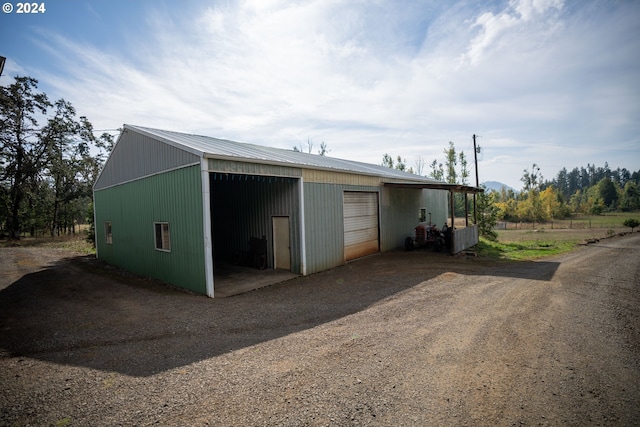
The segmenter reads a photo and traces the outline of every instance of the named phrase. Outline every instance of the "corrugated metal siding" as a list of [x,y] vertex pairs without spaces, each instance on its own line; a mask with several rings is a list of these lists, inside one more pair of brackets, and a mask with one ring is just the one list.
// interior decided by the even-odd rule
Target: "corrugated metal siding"
[[378,193],[374,192],[344,192],[343,199],[344,236],[345,252],[345,260],[350,260],[378,252],[379,248],[379,233],[378,228],[379,224],[378,197]]
[[304,182],[305,234],[307,269],[307,275],[345,264],[344,237],[343,195],[345,191],[379,191],[378,187],[331,184],[313,183]]
[[305,229],[305,234],[307,265],[307,273],[310,274],[344,264],[344,249],[342,195],[343,186],[338,185],[311,183],[304,182]]
[[405,238],[412,235],[419,218],[419,209],[424,208],[431,213],[432,222],[440,227],[446,222],[448,210],[447,197],[448,192],[444,190],[395,188],[383,187],[381,197],[381,251],[403,248]]
[[272,216],[290,216],[291,256],[291,270],[297,273],[301,273],[300,224],[298,178],[214,173],[210,173],[211,216],[214,244],[214,261],[218,258],[233,262],[237,254],[248,252],[250,237],[266,237],[268,250],[267,259],[269,268],[273,268]]
[[[172,171],[95,192],[96,232],[99,258],[106,262],[121,267],[138,274],[156,278],[168,283],[200,293],[206,293],[204,258],[201,176],[199,166],[193,166]],[[171,251],[166,253],[154,249],[154,222],[166,222],[170,223]],[[112,227],[113,244],[109,245],[105,244],[103,225],[105,221],[111,221]]]
[[478,244],[479,240],[479,229],[477,225],[472,225],[467,227],[459,229],[455,229],[453,235],[453,244],[452,253],[456,254],[464,250],[474,246]]
[[94,187],[96,191],[107,187],[183,166],[199,162],[200,157],[151,138],[129,130],[125,130],[118,140]]
[[208,170],[214,172],[223,172],[256,175],[264,175],[294,177],[300,177],[302,174],[301,169],[292,167],[261,164],[218,159],[207,159],[208,165]]
[[305,182],[311,182],[337,184],[352,185],[363,186],[361,185],[370,186],[379,186],[382,178],[373,176],[343,173],[323,170],[303,169],[302,174]]
[[[448,196],[449,192],[445,190],[423,189],[423,195],[426,205],[421,207],[427,207],[427,212],[431,212],[431,217],[432,223],[436,225],[440,228],[445,224],[448,218],[449,207],[448,206]],[[428,219],[428,213],[427,215],[427,221]]]

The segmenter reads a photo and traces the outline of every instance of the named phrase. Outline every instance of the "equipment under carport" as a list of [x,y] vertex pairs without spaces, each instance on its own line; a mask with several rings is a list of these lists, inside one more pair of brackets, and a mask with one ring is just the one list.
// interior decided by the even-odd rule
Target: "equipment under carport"
[[405,240],[405,250],[409,251],[421,247],[433,246],[436,252],[440,252],[446,244],[445,234],[438,229],[435,225],[430,225],[420,224],[414,228],[414,236],[408,236]]

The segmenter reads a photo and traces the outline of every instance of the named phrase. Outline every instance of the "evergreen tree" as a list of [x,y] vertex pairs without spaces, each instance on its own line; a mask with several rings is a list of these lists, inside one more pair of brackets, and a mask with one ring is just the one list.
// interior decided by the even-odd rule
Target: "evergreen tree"
[[602,201],[604,205],[612,210],[615,210],[615,205],[617,201],[618,197],[618,193],[615,185],[611,179],[607,177],[600,179],[597,185],[599,194]]

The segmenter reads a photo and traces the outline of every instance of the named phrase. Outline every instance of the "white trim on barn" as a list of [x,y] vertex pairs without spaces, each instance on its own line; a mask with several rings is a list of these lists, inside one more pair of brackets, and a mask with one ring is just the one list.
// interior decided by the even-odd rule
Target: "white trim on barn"
[[307,275],[306,242],[306,235],[304,214],[305,210],[304,201],[304,182],[303,177],[298,178],[299,192],[299,203],[300,207],[299,211],[300,231],[300,265],[301,273],[304,277]]
[[210,187],[209,182],[210,178],[208,168],[208,160],[202,157],[201,162],[202,190],[203,210],[203,226],[204,234],[203,239],[205,259],[205,269],[206,291],[207,296],[214,298],[214,279],[213,256],[211,224],[210,205]]

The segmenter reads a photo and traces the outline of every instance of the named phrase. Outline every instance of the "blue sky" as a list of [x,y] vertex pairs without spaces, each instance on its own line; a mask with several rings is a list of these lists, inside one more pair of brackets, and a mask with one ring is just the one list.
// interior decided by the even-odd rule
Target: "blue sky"
[[545,178],[552,179],[560,169],[592,164],[640,170],[640,1],[525,0],[495,1],[324,0],[166,1],[48,0],[43,14],[25,14],[13,13],[0,13],[0,55],[8,58],[0,84],[11,84],[15,75],[33,76],[52,100],[66,98],[99,129],[116,129],[125,123],[205,135],[289,149],[312,140],[315,152],[324,141],[332,156],[380,164],[385,153],[406,158],[413,168],[420,157],[428,165],[435,159],[442,161],[449,141],[472,158],[472,134],[479,134],[479,181],[498,180],[520,190],[523,170],[536,162]]

